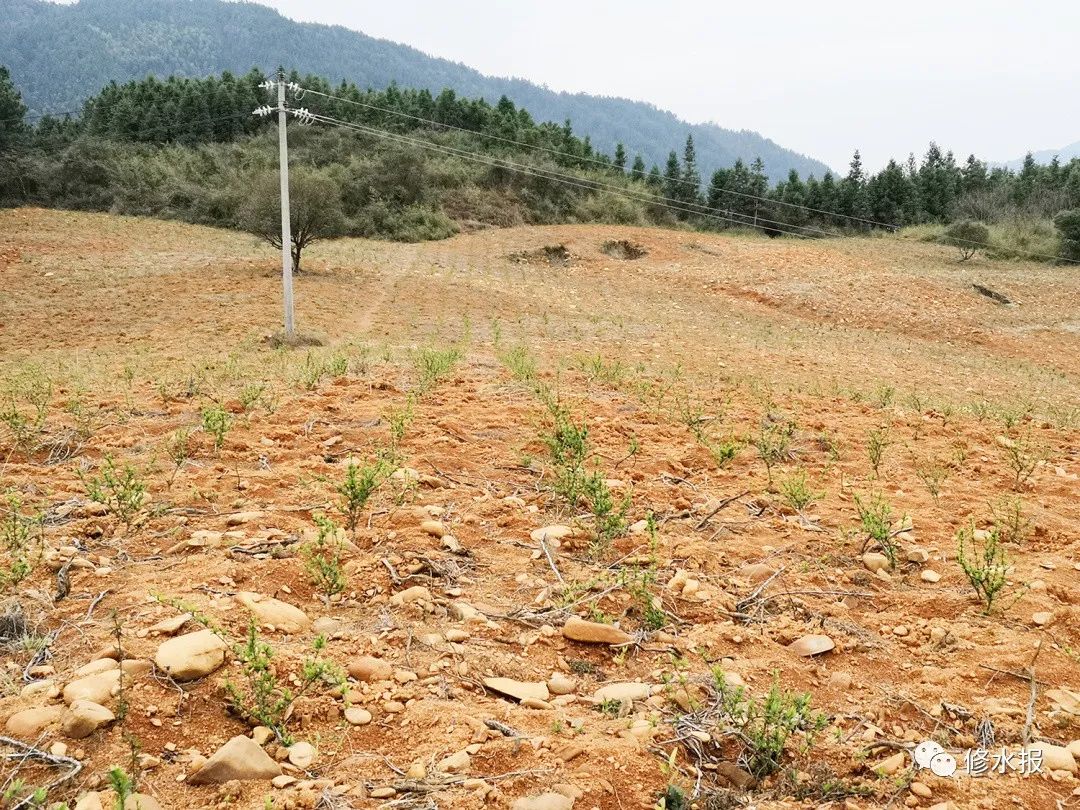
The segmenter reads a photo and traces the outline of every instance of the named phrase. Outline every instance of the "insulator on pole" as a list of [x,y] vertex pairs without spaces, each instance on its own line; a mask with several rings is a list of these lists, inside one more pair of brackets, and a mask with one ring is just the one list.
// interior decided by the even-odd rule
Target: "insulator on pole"
[[315,122],[315,116],[308,108],[289,109],[289,111],[298,121],[300,124],[308,126]]

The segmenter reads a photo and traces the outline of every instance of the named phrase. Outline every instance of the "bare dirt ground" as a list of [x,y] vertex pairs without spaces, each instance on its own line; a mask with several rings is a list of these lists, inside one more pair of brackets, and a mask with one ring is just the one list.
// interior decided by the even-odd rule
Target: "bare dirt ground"
[[[111,808],[108,769],[123,766],[148,807],[402,807],[651,808],[670,784],[697,807],[1065,807],[1078,805],[1080,742],[1080,276],[1071,268],[978,259],[963,263],[942,247],[890,238],[808,242],[604,226],[565,226],[484,231],[419,246],[344,240],[311,248],[297,286],[297,322],[326,345],[282,350],[264,340],[281,320],[276,255],[244,235],[152,220],[22,209],[0,212],[0,492],[5,493],[0,718],[7,735],[72,761],[0,760],[0,786],[24,780],[2,807],[82,766],[48,798]],[[314,758],[254,731],[281,777],[198,785],[208,757],[255,725],[230,709],[224,681],[248,686],[239,648],[205,676],[179,681],[162,666],[160,646],[208,625],[238,645],[249,628],[248,592],[278,599],[303,612],[258,617],[277,687],[299,692],[317,635],[327,640],[317,659],[341,666],[345,686],[318,680],[293,701],[278,730],[317,749]],[[392,458],[353,532],[338,533],[343,592],[327,598],[309,572],[316,515],[344,524],[339,488],[351,459],[362,466]],[[762,728],[719,702],[717,678],[760,706],[776,676],[782,689],[808,694],[824,725],[811,739],[805,708],[773,768],[761,764]],[[913,769],[911,749],[933,739],[962,760],[964,749],[1047,745],[1042,773],[938,776]],[[588,430],[584,476],[596,472],[614,501],[606,522],[556,492],[561,468],[544,440],[556,420]],[[1000,534],[1008,573],[989,614],[957,561],[957,533],[973,525],[969,548]],[[80,737],[70,684],[92,672],[124,672],[95,696],[113,715]],[[130,508],[89,498],[109,459],[134,477],[97,497],[147,487]],[[571,615],[608,626],[616,645],[567,638]],[[859,506],[888,503],[883,542],[868,539]],[[627,240],[648,255],[625,260],[602,250],[608,240]],[[810,656],[791,643],[824,635],[833,648]],[[976,282],[1018,302],[1008,308],[974,292]],[[188,609],[197,615],[182,625],[150,629]]]

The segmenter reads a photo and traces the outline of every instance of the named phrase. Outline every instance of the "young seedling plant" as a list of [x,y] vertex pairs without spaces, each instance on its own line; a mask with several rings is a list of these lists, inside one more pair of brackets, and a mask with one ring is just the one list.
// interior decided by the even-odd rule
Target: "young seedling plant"
[[1008,562],[998,527],[980,533],[972,524],[959,530],[957,537],[958,545],[957,561],[972,587],[984,605],[984,613],[989,614],[1007,585]]
[[94,501],[104,505],[130,530],[138,519],[148,498],[147,486],[133,465],[126,465],[121,469],[117,468],[111,456],[106,456],[100,468],[100,475],[88,478],[81,474],[88,496]]
[[328,599],[343,592],[347,586],[347,580],[342,568],[341,559],[343,545],[338,536],[338,528],[333,521],[322,515],[314,515],[317,531],[316,539],[302,546],[300,550],[307,571],[313,583]]
[[889,560],[890,568],[896,565],[898,558],[898,548],[892,528],[891,506],[880,493],[873,493],[869,498],[865,499],[856,494],[855,501],[861,525],[866,537],[862,549],[863,553],[872,544],[877,546]]
[[359,522],[362,512],[370,498],[384,480],[392,471],[392,466],[385,457],[380,456],[376,461],[359,466],[351,458],[347,466],[345,479],[337,488],[337,492],[341,496],[340,509],[345,519],[346,528],[354,533]]
[[757,699],[748,693],[746,687],[729,685],[722,670],[718,668],[713,670],[713,687],[717,696],[715,711],[721,729],[734,734],[744,748],[739,760],[755,778],[763,778],[779,770],[790,738],[800,734],[804,752],[812,747],[816,736],[828,723],[827,717],[822,713],[811,710],[811,694],[797,693],[781,688],[778,673],[774,672],[770,690],[763,699]]

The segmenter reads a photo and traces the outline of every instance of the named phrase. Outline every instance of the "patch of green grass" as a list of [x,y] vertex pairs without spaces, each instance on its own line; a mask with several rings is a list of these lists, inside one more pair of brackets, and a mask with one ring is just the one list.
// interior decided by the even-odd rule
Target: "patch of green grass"
[[201,425],[203,430],[213,438],[215,452],[220,452],[224,445],[225,439],[232,425],[232,419],[230,415],[221,405],[215,403],[202,409],[201,416]]
[[460,349],[453,347],[441,350],[429,347],[419,349],[415,356],[415,364],[419,375],[418,389],[421,394],[430,390],[450,373],[463,356]]
[[524,346],[518,345],[499,355],[499,359],[510,372],[514,379],[520,382],[531,382],[536,379],[538,371],[537,361]]
[[822,497],[822,493],[813,491],[809,483],[806,470],[800,469],[781,482],[780,491],[788,505],[796,512],[801,514],[804,510]]

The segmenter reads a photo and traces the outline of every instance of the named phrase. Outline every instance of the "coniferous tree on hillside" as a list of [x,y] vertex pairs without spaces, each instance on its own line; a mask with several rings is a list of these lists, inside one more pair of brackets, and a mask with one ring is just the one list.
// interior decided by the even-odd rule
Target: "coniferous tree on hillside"
[[12,82],[7,67],[0,66],[0,153],[9,150],[24,141],[30,131],[25,122],[27,108],[23,103],[21,95]]
[[613,163],[614,167],[620,172],[623,172],[625,169],[627,158],[626,152],[624,146],[621,142],[618,142],[615,149]]
[[841,209],[840,213],[852,219],[847,219],[844,223],[849,227],[860,228],[864,225],[859,221],[867,218],[870,212],[866,184],[866,178],[863,170],[860,152],[856,150],[852,159],[847,176],[841,181],[840,194]]
[[646,164],[641,154],[640,153],[636,155],[631,168],[631,175],[633,179],[645,181],[646,177]]
[[666,197],[673,200],[677,200],[680,198],[682,187],[681,183],[682,173],[678,158],[674,150],[669,153],[663,177],[663,192]]
[[692,207],[700,204],[700,192],[701,178],[698,168],[696,151],[692,135],[688,135],[685,144],[681,178],[682,182],[674,196],[686,206]]

